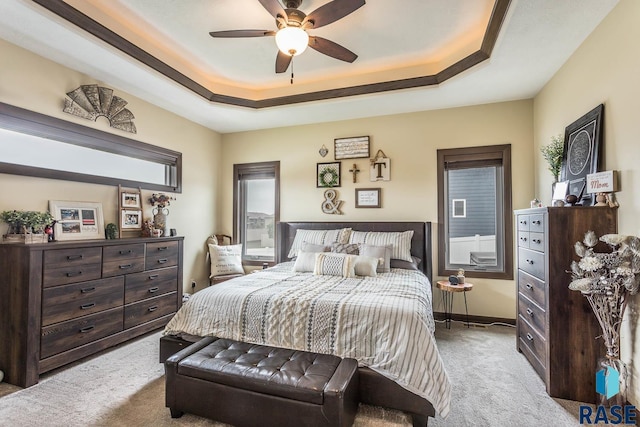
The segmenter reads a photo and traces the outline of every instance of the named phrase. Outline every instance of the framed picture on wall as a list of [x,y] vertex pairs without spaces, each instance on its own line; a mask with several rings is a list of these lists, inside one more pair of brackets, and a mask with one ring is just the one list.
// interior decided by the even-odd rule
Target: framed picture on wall
[[381,188],[360,188],[355,190],[356,198],[355,208],[381,208]]
[[317,163],[317,169],[316,173],[317,181],[317,188],[337,187],[341,186],[341,162],[333,162],[331,163]]
[[587,206],[592,204],[592,194],[584,194],[586,183],[586,176],[601,170],[601,155],[603,144],[602,120],[604,105],[600,104],[596,107],[566,127],[564,141],[565,145],[561,171],[561,181],[569,181],[568,194],[577,195],[581,204]]

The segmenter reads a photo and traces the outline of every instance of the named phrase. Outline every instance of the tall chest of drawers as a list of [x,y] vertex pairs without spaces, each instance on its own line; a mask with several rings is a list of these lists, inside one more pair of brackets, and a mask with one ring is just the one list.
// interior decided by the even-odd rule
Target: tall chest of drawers
[[183,237],[169,237],[165,238],[152,238],[58,242],[43,244],[0,244],[0,370],[5,371],[5,381],[25,388],[37,383],[40,374],[164,326],[181,305],[182,289]]
[[549,207],[519,210],[515,211],[517,230],[517,337],[517,346],[545,383],[548,394],[553,397],[586,402],[596,402],[595,380],[597,358],[604,357],[604,344],[595,338],[602,334],[600,327],[587,301],[580,292],[569,290],[568,286],[571,281],[570,268],[571,261],[578,259],[574,249],[575,242],[583,240],[585,233],[591,229],[599,236],[617,231],[617,210],[606,207]]

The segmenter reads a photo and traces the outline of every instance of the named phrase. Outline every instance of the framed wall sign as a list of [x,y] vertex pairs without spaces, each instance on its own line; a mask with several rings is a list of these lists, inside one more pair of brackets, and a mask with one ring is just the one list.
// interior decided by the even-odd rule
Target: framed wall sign
[[335,160],[358,158],[368,158],[370,154],[370,143],[369,136],[358,136],[360,137],[339,138],[334,140],[334,156]]
[[565,144],[561,172],[561,181],[568,181],[568,194],[577,196],[583,205],[589,206],[592,202],[591,194],[585,192],[587,175],[599,171],[601,166],[601,155],[603,143],[602,120],[604,105],[601,104],[565,128]]
[[355,208],[381,208],[381,188],[361,188],[355,190],[356,200]]
[[331,163],[317,163],[317,169],[316,173],[317,181],[317,188],[332,187],[340,187],[341,162],[333,162]]
[[53,200],[49,202],[50,212],[56,221],[54,234],[56,240],[62,241],[66,240],[105,239],[105,234],[102,203],[65,201],[57,201]]

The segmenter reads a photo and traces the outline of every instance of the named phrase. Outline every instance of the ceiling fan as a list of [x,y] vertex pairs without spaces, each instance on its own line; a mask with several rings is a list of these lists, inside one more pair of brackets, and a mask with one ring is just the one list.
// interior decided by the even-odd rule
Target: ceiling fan
[[285,9],[278,0],[259,0],[262,6],[276,18],[277,31],[263,30],[238,30],[216,31],[208,33],[215,38],[231,38],[254,37],[275,36],[278,52],[275,67],[276,73],[283,73],[288,69],[293,57],[302,53],[308,46],[321,53],[340,60],[351,63],[357,58],[356,54],[342,46],[325,38],[308,35],[307,30],[321,27],[332,23],[350,14],[365,4],[365,0],[334,0],[318,8],[307,15],[298,9],[303,0],[285,0]]

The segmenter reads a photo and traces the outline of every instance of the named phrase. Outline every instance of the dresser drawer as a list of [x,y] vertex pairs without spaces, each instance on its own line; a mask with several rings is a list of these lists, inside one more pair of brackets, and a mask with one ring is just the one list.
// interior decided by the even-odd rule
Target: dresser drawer
[[518,215],[517,218],[517,222],[518,230],[521,231],[530,231],[530,216],[528,215]]
[[177,291],[172,293],[148,299],[132,304],[125,306],[124,310],[124,327],[127,329],[138,325],[161,317],[173,313],[177,311]]
[[127,259],[123,259],[106,262],[107,261],[103,262],[102,273],[103,277],[120,276],[129,273],[133,273],[143,271],[145,266],[145,258],[141,257],[139,258]]
[[126,260],[137,258],[144,258],[145,254],[145,247],[144,243],[139,243],[135,244],[126,244],[122,245],[108,246],[104,247],[103,252],[103,260],[106,262]]
[[532,326],[528,324],[522,316],[519,316],[519,340],[530,350],[546,369],[546,351],[547,351],[545,338],[538,333]]
[[114,334],[123,330],[123,310],[121,306],[113,309],[71,320],[42,328],[41,335],[41,341],[40,358],[43,359],[62,352],[91,342],[104,337]]
[[43,286],[45,287],[90,280],[101,278],[102,247],[96,248],[79,248],[52,250],[48,250],[44,252],[44,267]]
[[151,297],[160,295],[171,292],[175,292],[178,286],[177,279],[178,267],[168,267],[170,268],[159,269],[148,271],[142,273],[130,274],[126,276],[125,283],[125,305]]
[[529,234],[529,248],[533,250],[541,252],[545,252],[545,236],[543,233],[531,232]]
[[524,340],[518,337],[518,347],[519,349],[543,381],[544,383],[546,380],[546,369],[543,363],[537,357],[528,345],[525,343],[526,339]]
[[518,271],[518,292],[524,295],[541,307],[546,308],[545,286],[544,282],[527,274],[522,271]]
[[541,336],[546,336],[546,314],[544,310],[525,296],[519,293],[518,304],[518,312],[521,317],[527,320],[527,321]]
[[47,288],[43,290],[42,301],[42,325],[45,326],[83,316],[123,305],[124,293],[124,277],[118,277],[109,279],[98,280]]
[[530,220],[530,224],[529,229],[531,232],[536,232],[543,233],[544,231],[544,214],[531,214],[529,220]]
[[530,246],[530,232],[526,231],[519,231],[518,234],[518,246],[520,247],[529,248]]
[[147,243],[146,252],[146,270],[164,267],[174,266],[178,264],[178,241],[170,241],[168,242]]
[[544,280],[545,266],[544,262],[545,260],[544,254],[527,249],[523,248],[519,248],[518,253],[518,268],[525,271],[530,274],[540,279]]

